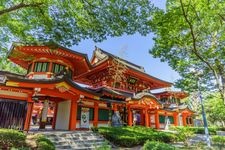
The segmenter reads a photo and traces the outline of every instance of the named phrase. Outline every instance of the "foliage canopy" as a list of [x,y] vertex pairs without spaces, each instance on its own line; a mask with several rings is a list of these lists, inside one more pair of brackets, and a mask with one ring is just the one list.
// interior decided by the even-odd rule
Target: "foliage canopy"
[[155,35],[154,39],[155,43],[154,47],[149,51],[155,57],[159,57],[163,61],[167,61],[171,67],[179,73],[183,78],[177,82],[177,87],[182,88],[185,90],[194,91],[198,88],[196,82],[199,79],[199,71],[202,79],[201,81],[206,88],[218,88],[225,105],[225,68],[224,70],[225,62],[225,30],[224,26],[225,16],[224,18],[225,10],[225,1],[215,0],[207,1],[209,0],[167,0],[166,6],[166,10],[157,10],[153,16],[153,20],[150,24]]
[[[147,0],[103,0],[78,0],[74,1],[66,0],[65,1],[57,0],[2,0],[0,3],[0,46],[1,54],[0,56],[5,58],[8,47],[12,41],[18,41],[28,43],[50,43],[48,44],[56,43],[68,47],[78,43],[82,40],[87,39],[91,39],[97,42],[104,40],[108,37],[120,36],[124,34],[133,34],[138,31],[140,34],[145,35],[150,31],[149,28],[148,23],[151,19],[151,13],[154,8],[152,4]],[[10,70],[12,66],[7,66],[8,62],[5,59],[1,59],[0,69],[6,69]]]
[[206,101],[205,102],[205,109],[207,113],[207,117],[210,123],[213,125],[219,124],[220,125],[223,127],[225,127],[225,111],[224,106],[222,102],[223,101],[217,100],[220,98],[218,93],[214,93],[213,95],[208,96]]

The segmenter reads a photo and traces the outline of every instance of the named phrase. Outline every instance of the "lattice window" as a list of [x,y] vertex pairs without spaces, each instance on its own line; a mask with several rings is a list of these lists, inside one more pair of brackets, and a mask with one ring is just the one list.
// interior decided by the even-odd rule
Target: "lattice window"
[[35,62],[34,68],[34,72],[47,72],[48,71],[49,63],[50,62]]

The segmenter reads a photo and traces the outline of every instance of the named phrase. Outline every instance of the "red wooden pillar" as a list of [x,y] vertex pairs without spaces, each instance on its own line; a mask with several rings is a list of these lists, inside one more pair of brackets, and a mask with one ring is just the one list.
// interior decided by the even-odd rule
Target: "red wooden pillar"
[[178,113],[177,112],[173,114],[174,122],[174,126],[178,126]]
[[29,96],[27,102],[27,110],[26,117],[24,125],[24,129],[25,131],[29,131],[30,127],[30,123],[32,115],[33,107],[33,103],[32,98],[33,97]]
[[159,117],[157,109],[155,112],[155,128],[158,129],[159,129],[160,125],[159,127]]
[[187,115],[183,113],[182,116],[183,126],[186,126],[187,125],[186,120]]
[[52,124],[52,129],[55,129],[57,116],[58,106],[58,102],[55,102],[54,113]]
[[77,99],[72,99],[71,101],[70,116],[69,126],[69,130],[75,130],[76,128],[77,114]]
[[148,127],[149,127],[149,118],[148,109],[145,109],[145,126]]
[[99,110],[98,106],[99,108],[98,102],[94,102],[94,119],[93,126],[96,127],[98,126],[98,108]]
[[129,105],[128,107],[128,126],[132,126],[132,113]]

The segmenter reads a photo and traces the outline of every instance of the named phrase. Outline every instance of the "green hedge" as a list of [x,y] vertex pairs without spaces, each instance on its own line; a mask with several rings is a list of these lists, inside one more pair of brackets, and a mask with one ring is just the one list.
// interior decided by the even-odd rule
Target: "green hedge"
[[[175,127],[174,126],[169,129],[174,130],[185,128],[189,128],[187,129],[191,131],[195,134],[205,134],[205,132],[204,127],[185,127],[181,126]],[[208,128],[209,134],[212,135],[216,135],[216,131],[221,130],[219,129],[223,129],[223,128],[209,127]]]
[[133,127],[100,127],[98,128],[98,132],[103,135],[106,139],[112,142],[116,145],[124,147],[131,147],[139,145],[143,145],[147,140],[152,141],[159,141],[167,143],[177,141],[177,138],[175,134],[157,131],[151,128],[148,128],[140,126],[135,126]]
[[[190,127],[191,130],[196,134],[205,134],[205,130],[204,127]],[[219,129],[215,127],[208,127],[209,134],[212,135],[216,135],[216,131]]]
[[144,150],[175,150],[175,147],[172,146],[168,144],[156,141],[148,141],[144,144],[143,149]]
[[225,136],[220,136],[216,135],[211,137],[214,147],[217,147],[217,149],[223,150],[225,146]]
[[[13,149],[11,148],[20,149],[29,149],[29,148],[28,144],[27,146],[25,141],[26,139],[26,135],[22,132],[17,130],[9,129],[4,129],[0,128],[0,150],[3,149]],[[37,145],[37,149],[40,150],[54,150],[55,148],[54,144],[48,139],[45,136],[41,135],[36,135],[38,136],[33,139],[36,141]]]
[[187,141],[194,135],[194,131],[189,127],[171,127],[171,130],[173,130],[177,132],[175,133],[178,140],[178,141],[182,141],[184,144],[184,145],[188,146],[189,142]]
[[0,149],[5,149],[13,147],[16,148],[23,147],[27,144],[25,144],[26,135],[22,132],[16,130],[10,129],[0,129]]
[[218,126],[217,131],[225,131],[225,127],[219,127]]
[[37,149],[40,150],[55,150],[55,147],[53,143],[48,139],[44,136],[43,135],[39,135],[37,138],[36,142],[37,144]]
[[220,144],[225,145],[225,136],[221,136],[215,135],[217,136],[212,136],[212,139],[213,143],[218,144]]

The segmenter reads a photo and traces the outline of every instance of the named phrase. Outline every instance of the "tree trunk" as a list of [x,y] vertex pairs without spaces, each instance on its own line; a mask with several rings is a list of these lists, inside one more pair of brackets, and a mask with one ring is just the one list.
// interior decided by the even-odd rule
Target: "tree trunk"
[[221,97],[223,101],[224,107],[225,105],[225,90],[224,89],[219,93],[221,93]]
[[225,127],[225,122],[223,121],[221,121],[222,127]]
[[220,73],[219,73],[214,70],[212,70],[215,78],[216,79],[216,83],[219,90],[219,92],[221,96],[221,98],[223,101],[224,107],[225,105],[225,78],[222,73],[222,76],[220,71]]
[[225,104],[225,77],[223,76],[221,76],[222,87],[220,88],[222,88],[221,95],[223,102],[224,106]]

